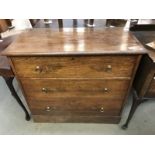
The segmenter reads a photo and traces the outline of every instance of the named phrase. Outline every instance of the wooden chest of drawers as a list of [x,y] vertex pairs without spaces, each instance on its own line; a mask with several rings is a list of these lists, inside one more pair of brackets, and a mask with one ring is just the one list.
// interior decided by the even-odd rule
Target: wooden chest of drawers
[[17,40],[3,53],[9,57],[10,57],[10,61],[15,74],[20,84],[35,122],[92,122],[119,123],[121,116],[121,112],[131,86],[138,65],[142,54],[145,52],[140,44],[134,38],[131,34],[120,29],[114,29],[96,30],[92,31],[89,29],[86,30],[82,29],[65,29],[59,32],[48,29],[41,29],[37,30],[29,30],[20,35]]

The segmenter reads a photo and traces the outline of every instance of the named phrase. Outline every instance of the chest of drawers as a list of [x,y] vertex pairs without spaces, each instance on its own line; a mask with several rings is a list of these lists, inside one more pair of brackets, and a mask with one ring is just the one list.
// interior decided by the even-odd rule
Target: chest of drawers
[[20,35],[17,39],[3,54],[8,56],[14,72],[20,84],[29,107],[35,122],[80,122],[103,123],[101,122],[110,123],[118,123],[121,118],[121,112],[124,104],[128,96],[133,79],[142,55],[145,51],[135,38],[128,32],[124,32],[123,29],[105,29],[101,30],[81,29],[64,29],[59,32],[48,29],[29,30]]

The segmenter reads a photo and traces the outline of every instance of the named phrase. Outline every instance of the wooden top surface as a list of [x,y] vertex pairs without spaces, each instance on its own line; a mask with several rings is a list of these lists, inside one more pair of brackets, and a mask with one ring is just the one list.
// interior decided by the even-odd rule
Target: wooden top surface
[[137,32],[133,32],[133,33],[136,37],[144,46],[147,50],[147,53],[154,63],[155,63],[155,50],[152,49],[145,45],[146,44],[150,42],[155,41],[155,31],[135,31]]
[[129,32],[125,31],[121,28],[111,28],[99,29],[77,28],[66,28],[59,30],[53,30],[46,28],[44,29],[34,29],[26,30],[21,34],[20,34],[14,42],[3,52],[3,55],[11,56],[15,56],[46,55],[76,55],[95,54],[139,54],[144,53],[146,52],[144,48],[143,47],[133,35]]

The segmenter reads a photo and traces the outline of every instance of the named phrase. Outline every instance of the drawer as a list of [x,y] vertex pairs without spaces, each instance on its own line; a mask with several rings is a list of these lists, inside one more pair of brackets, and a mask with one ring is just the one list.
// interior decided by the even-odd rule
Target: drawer
[[147,97],[151,97],[151,98],[155,96],[155,75],[152,79],[148,89],[145,95]]
[[26,95],[28,99],[51,100],[54,97],[101,97],[115,99],[124,99],[125,96],[129,85],[130,80],[113,80],[93,79],[27,79],[23,78],[25,79],[20,79]]
[[133,55],[131,56],[125,55],[127,56],[121,56],[117,55],[113,56],[109,56],[105,55],[106,56],[67,56],[59,57],[61,56],[43,57],[13,57],[11,58],[15,68],[16,72],[16,74],[20,77],[41,78],[101,78],[106,77],[104,78],[115,77],[131,77],[132,73],[137,58],[138,57]]
[[31,110],[32,114],[38,115],[43,114],[47,115],[64,114],[75,114],[86,115],[90,114],[99,115],[105,115],[118,116],[120,113],[122,105],[122,100],[116,99],[107,99],[95,97],[83,98],[79,97],[80,98],[54,98],[49,101],[35,100],[29,100],[29,106]]

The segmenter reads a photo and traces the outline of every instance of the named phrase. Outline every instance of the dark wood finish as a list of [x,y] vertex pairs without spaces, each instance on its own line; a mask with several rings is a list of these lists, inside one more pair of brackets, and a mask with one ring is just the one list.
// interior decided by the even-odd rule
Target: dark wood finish
[[0,56],[0,76],[9,77],[14,77],[14,75],[11,68],[9,64],[8,58],[4,56]]
[[90,25],[94,25],[94,19],[90,19]]
[[58,19],[58,22],[59,28],[63,28],[63,20],[62,19]]
[[112,26],[120,27],[124,27],[127,21],[128,20],[122,19],[107,19],[106,21],[106,25],[107,27]]
[[[61,32],[55,30],[53,31],[50,29],[37,29],[27,30],[21,34],[19,36],[9,48],[3,52],[4,55],[11,56],[19,56],[50,55],[79,55],[94,54],[92,55],[103,54],[139,54],[146,53],[146,52],[139,42],[135,39],[131,33],[125,31],[121,28],[112,28],[89,30],[91,29],[76,28],[74,32],[73,29],[64,29],[63,28]],[[42,40],[38,42],[38,38]]]
[[150,85],[146,94],[146,96],[150,97],[154,97],[155,95],[155,81],[154,76],[150,84]]
[[7,31],[9,29],[9,25],[6,19],[0,19],[0,33]]
[[[48,29],[30,30],[23,33],[3,54],[9,56],[11,61],[12,67],[21,85],[35,122],[85,122],[98,123],[96,122],[117,123],[120,121],[122,108],[128,96],[136,70],[142,54],[146,52],[134,37],[130,33],[126,32],[119,28],[113,29],[107,29],[93,30],[87,29],[61,29],[61,31],[53,31]],[[41,42],[39,38],[43,38]]]
[[107,55],[103,56],[69,56],[71,57],[65,56],[59,57],[55,56],[51,57],[11,57],[13,63],[16,69],[16,72],[19,77],[29,77],[38,78],[42,77],[49,78],[81,78],[85,77],[90,78],[110,78],[115,77],[126,78],[130,78],[132,75],[133,69],[137,59],[137,57],[132,55]]
[[122,129],[124,129],[128,128],[128,125],[134,114],[138,106],[143,102],[147,100],[148,99],[143,99],[138,97],[137,93],[134,89],[133,96],[133,104],[130,111],[129,116],[127,119],[126,123],[122,126]]
[[[122,127],[124,129],[126,129],[134,113],[139,105],[145,101],[146,101],[151,98],[155,98],[155,83],[154,79],[155,71],[154,54],[152,50],[148,51],[148,55],[144,55],[141,61],[133,84],[134,90],[133,101],[132,105],[128,118],[126,122]],[[155,37],[155,30],[154,32],[152,31],[147,32],[145,31],[136,31],[138,32],[134,32],[135,36],[139,39],[144,46],[145,47],[147,48],[148,47],[144,45],[149,42],[154,41]]]
[[3,77],[12,95],[16,100],[25,113],[25,118],[28,122],[31,118],[27,110],[19,97],[16,92],[13,85],[13,81],[14,77]]
[[142,59],[137,72],[134,83],[134,87],[136,90],[137,94],[140,98],[144,97],[146,93],[148,90],[150,84],[153,78],[154,74],[153,66],[152,66],[153,64],[151,59],[146,55],[142,58]]
[[150,20],[150,19],[141,20],[141,22],[138,22],[138,18],[137,20],[131,20],[130,30],[133,31],[155,31],[155,20],[153,19]]

